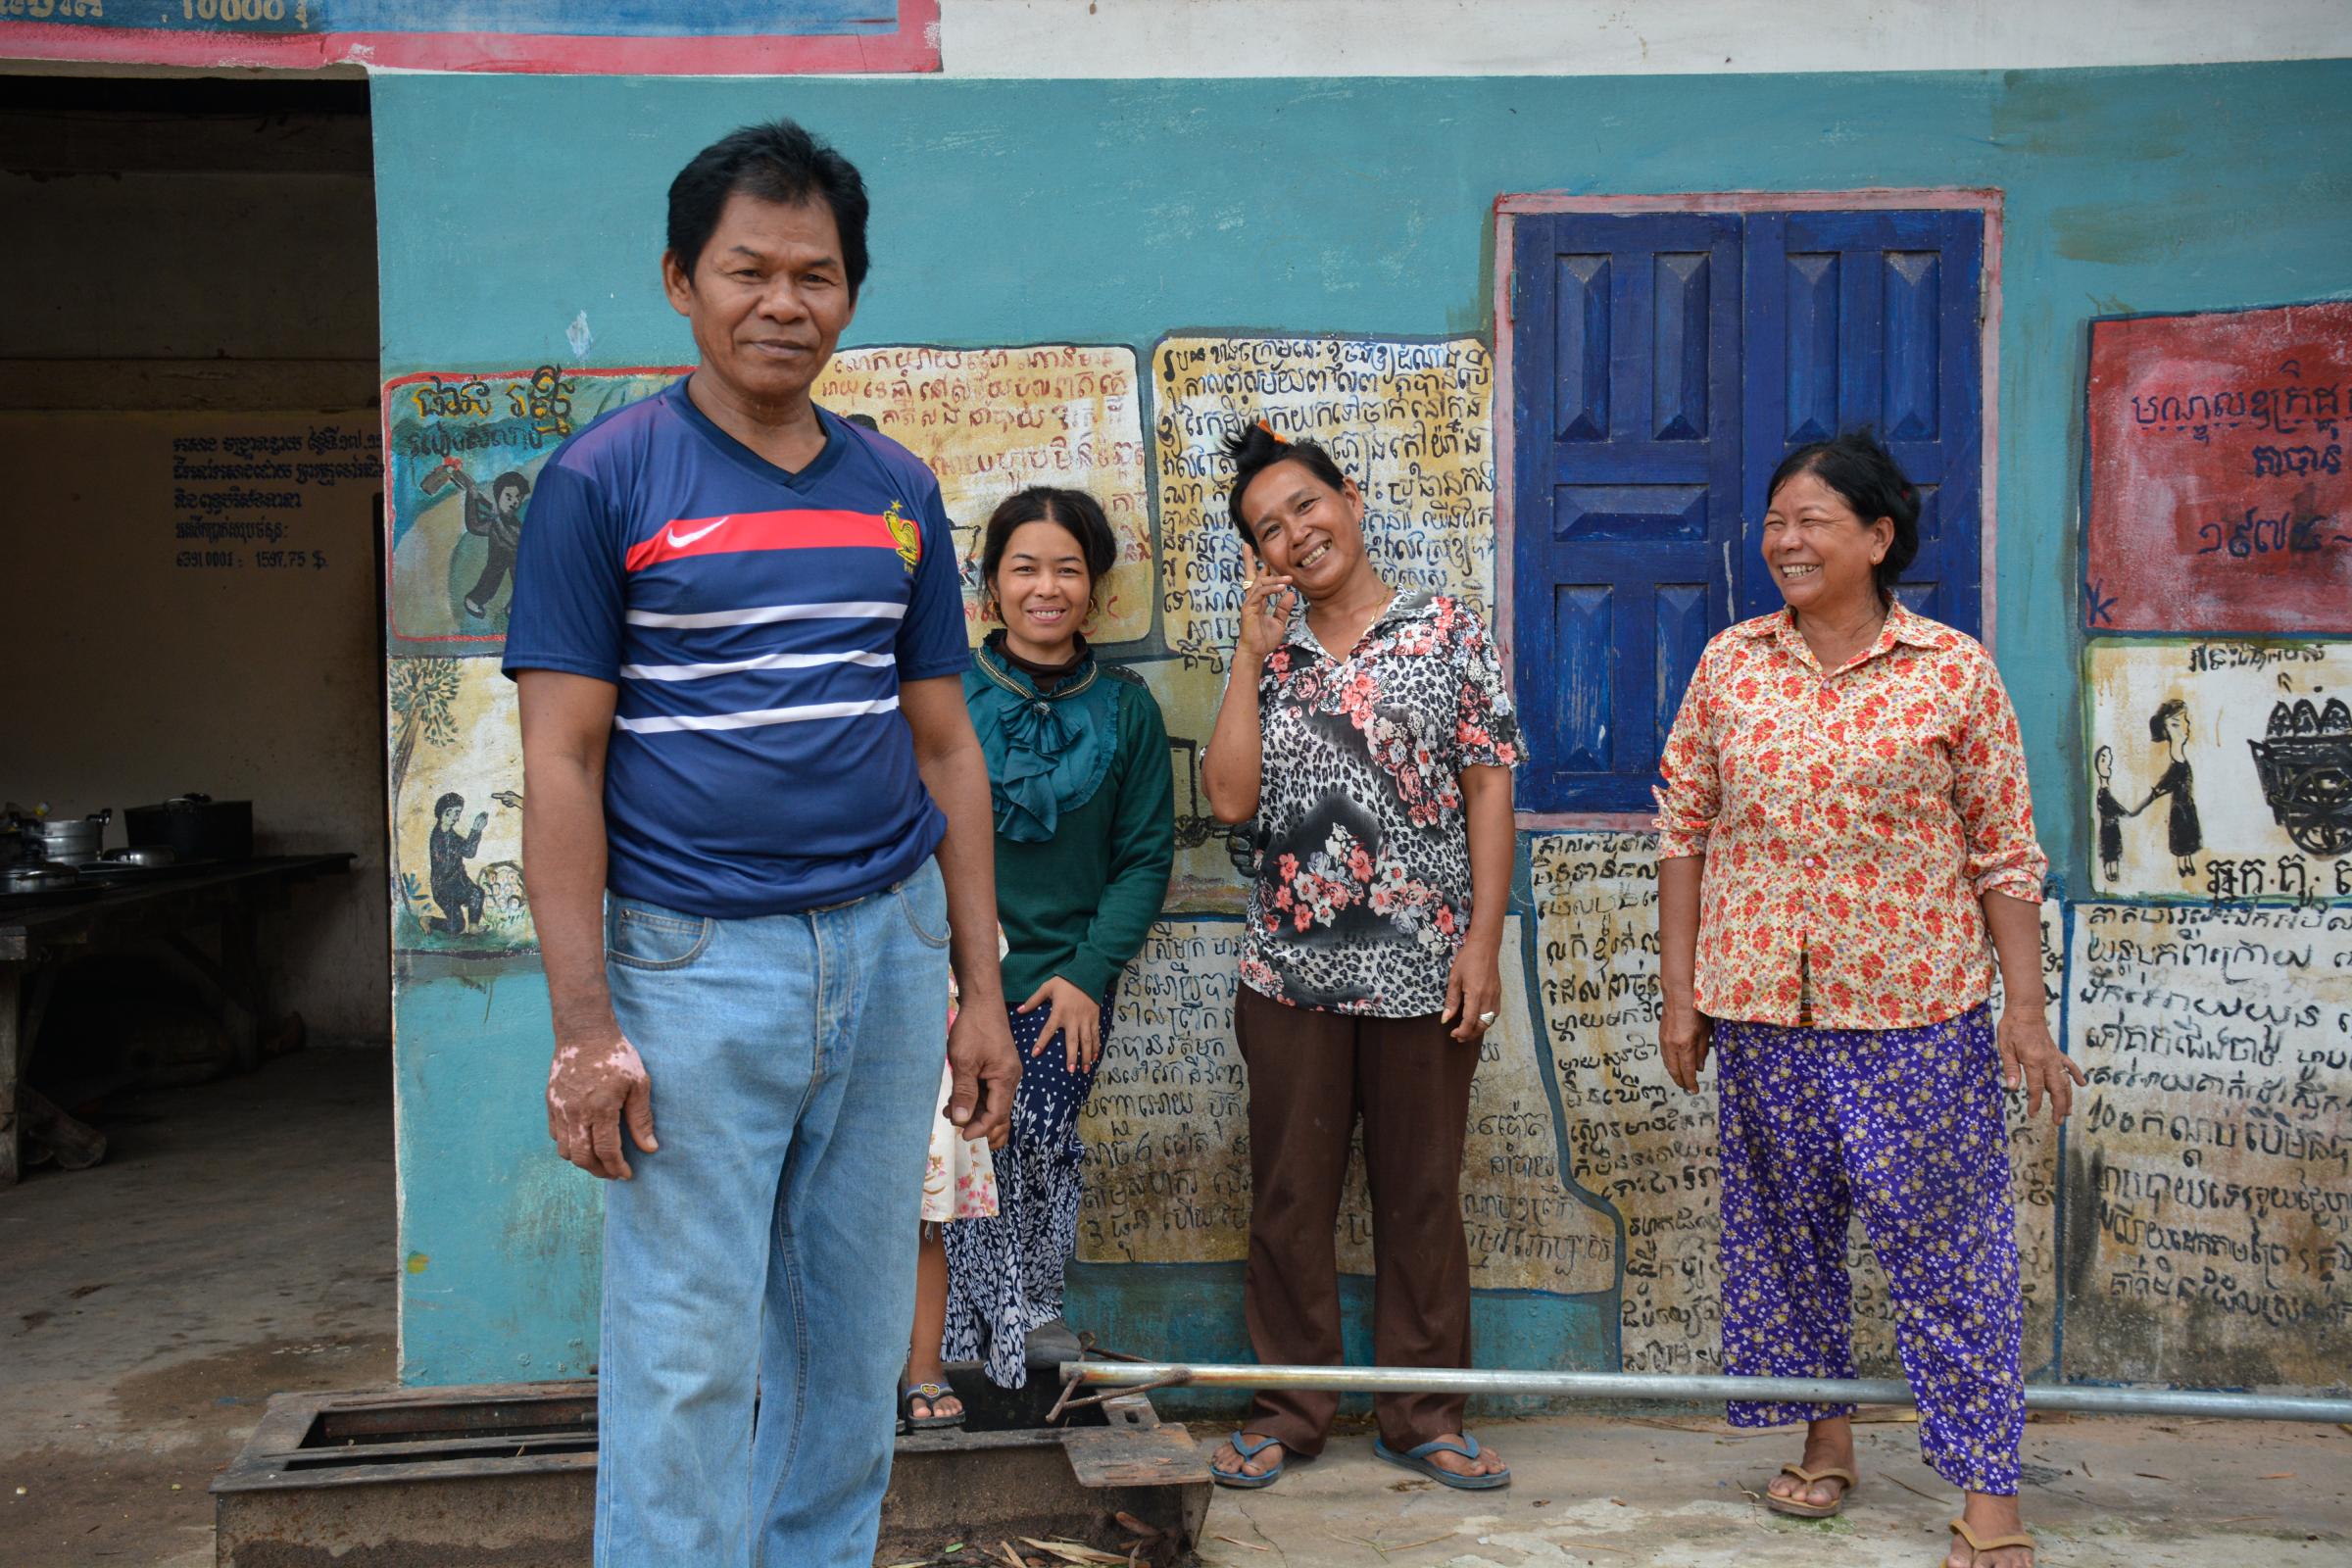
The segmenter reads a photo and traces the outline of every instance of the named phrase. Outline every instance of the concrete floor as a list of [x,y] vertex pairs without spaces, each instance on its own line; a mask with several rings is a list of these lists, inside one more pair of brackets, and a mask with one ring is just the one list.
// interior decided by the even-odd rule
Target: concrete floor
[[[209,1479],[239,1448],[270,1392],[384,1385],[394,1374],[395,1251],[389,1066],[382,1053],[313,1051],[270,1062],[259,1075],[139,1098],[106,1120],[115,1147],[104,1166],[71,1175],[43,1171],[0,1199],[0,1568],[114,1563],[201,1568],[213,1562]],[[1822,1525],[1778,1519],[1751,1499],[1795,1446],[1788,1436],[1735,1433],[1715,1419],[1492,1421],[1479,1428],[1513,1463],[1517,1484],[1503,1494],[1455,1494],[1374,1461],[1365,1430],[1342,1432],[1325,1455],[1264,1493],[1216,1494],[1201,1560],[1225,1568],[1491,1568],[1932,1565],[1940,1561],[1955,1498],[1919,1463],[1908,1424],[1886,1412],[1861,1426],[1863,1485],[1844,1518]],[[2046,1568],[2316,1568],[2352,1563],[2352,1436],[2336,1428],[2074,1419],[2033,1423],[2026,1446],[2029,1518],[2041,1536]]]
[[259,1074],[135,1097],[101,1119],[112,1143],[106,1162],[83,1172],[39,1171],[0,1197],[0,1566],[28,1568],[110,1563],[203,1568],[213,1563],[211,1477],[235,1454],[271,1392],[382,1385],[394,1376],[395,1258],[390,1060],[385,1051],[310,1051],[270,1061]]
[[[1275,1489],[1216,1494],[1201,1561],[1223,1568],[1931,1568],[1942,1562],[1959,1497],[1919,1462],[1913,1426],[1889,1410],[1856,1426],[1862,1483],[1841,1518],[1816,1523],[1771,1515],[1753,1497],[1800,1446],[1792,1434],[1743,1433],[1702,1416],[1635,1421],[1581,1417],[1475,1424],[1514,1470],[1513,1487],[1485,1494],[1450,1492],[1374,1459],[1368,1431],[1337,1436],[1319,1460],[1293,1468]],[[2024,1447],[2027,1520],[2041,1542],[2041,1568],[2317,1568],[2352,1564],[2352,1436],[2332,1426],[2060,1418],[2030,1423]],[[1223,1429],[1195,1428],[1203,1444],[1220,1440]]]

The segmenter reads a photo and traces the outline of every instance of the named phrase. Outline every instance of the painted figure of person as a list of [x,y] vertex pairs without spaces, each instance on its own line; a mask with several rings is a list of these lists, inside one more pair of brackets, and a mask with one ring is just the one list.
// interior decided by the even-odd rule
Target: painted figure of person
[[[1474,607],[1452,596],[1397,591],[1382,579],[1364,550],[1364,496],[1318,443],[1284,440],[1259,422],[1226,443],[1235,470],[1228,506],[1250,574],[1233,666],[1201,767],[1212,810],[1222,822],[1257,821],[1235,1020],[1248,1077],[1251,1199],[1245,1316],[1260,1363],[1341,1364],[1344,1355],[1334,1232],[1352,1130],[1360,1114],[1375,1226],[1374,1350],[1383,1366],[1471,1365],[1470,1273],[1458,1193],[1470,1094],[1482,1038],[1500,1008],[1499,957],[1513,852],[1511,770],[1522,759],[1519,728],[1494,649]],[[1382,1395],[1374,1454],[1449,1487],[1485,1490],[1509,1484],[1502,1458],[1464,1433],[1461,1395]],[[1339,1403],[1336,1393],[1265,1390],[1210,1465],[1224,1487],[1262,1488],[1280,1477],[1290,1456],[1320,1452]]]
[[[2038,909],[2048,861],[2035,841],[2019,725],[1992,660],[1974,639],[1906,610],[1892,589],[1918,550],[1919,494],[1876,438],[1855,431],[1791,452],[1770,479],[1760,552],[1786,609],[1728,628],[1704,648],[1660,761],[1660,1049],[1669,1076],[1694,1094],[1711,1046],[1718,1051],[1724,1366],[1733,1374],[1844,1379],[1854,1375],[1846,1255],[1849,1216],[1858,1209],[1894,1299],[1898,1352],[1919,1405],[1922,1458],[1965,1494],[1946,1568],[2031,1568],[2034,1551],[2019,1518],[2022,1310],[2002,1084],[2064,1118],[2082,1072],[2057,1051],[2044,1014]],[[1836,1515],[1856,1482],[1850,1405],[1735,1401],[1729,1418],[1740,1427],[1808,1423],[1803,1454],[1767,1485],[1767,1507],[1803,1518]],[[1996,958],[2007,998],[1996,1028],[1987,1004]]]
[[1120,974],[1139,953],[1165,900],[1174,859],[1173,788],[1164,719],[1150,690],[1132,673],[1098,662],[1081,630],[1118,558],[1116,539],[1102,506],[1086,492],[1038,486],[1007,497],[988,519],[979,556],[992,628],[963,677],[964,697],[988,763],[995,816],[998,905],[1007,946],[1002,968],[1009,1024],[1024,1060],[1008,1140],[994,1161],[998,1213],[946,1226],[944,1332],[919,1345],[907,1380],[939,1375],[938,1357],[978,1360],[999,1387],[1025,1386],[1029,1337],[1060,1329],[1066,1266],[1075,1252],[1086,1152],[1076,1126],[1103,1055]]
[[2167,766],[2138,809],[2144,809],[2161,797],[2169,800],[2168,848],[2176,860],[2177,872],[2184,881],[2195,876],[2195,858],[2202,848],[2201,824],[2194,798],[2192,770],[2186,755],[2190,734],[2190,719],[2182,699],[2168,699],[2151,714],[2148,725],[2151,740],[2165,745],[2169,759]]
[[460,470],[458,479],[466,488],[465,521],[467,531],[486,540],[485,560],[472,588],[463,597],[466,611],[477,619],[484,618],[514,566],[521,533],[524,504],[530,492],[530,480],[518,471],[508,470],[494,477],[486,494]]
[[473,586],[462,597],[466,613],[483,619],[511,572],[518,550],[524,504],[532,488],[528,477],[516,470],[502,471],[486,487],[474,481],[454,455],[426,473],[421,486],[429,494],[454,484],[464,492],[463,518],[466,533],[486,540],[485,557]]
[[466,802],[461,792],[447,792],[440,796],[434,806],[435,824],[428,840],[428,869],[431,892],[442,912],[438,928],[457,935],[480,927],[486,894],[466,870],[466,861],[478,856],[488,813],[476,811],[469,832],[459,831]]
[[2111,884],[2118,880],[2123,850],[2122,822],[2125,817],[2138,814],[2146,803],[2139,808],[2126,808],[2112,791],[2114,755],[2112,748],[2102,745],[2094,753],[2094,770],[2097,780],[2094,808],[2097,817],[2097,852],[2105,880]]
[[917,1201],[937,1104],[951,966],[962,997],[944,1048],[954,1073],[948,1119],[975,1139],[1005,1124],[1019,1071],[1001,992],[988,770],[961,694],[969,658],[955,538],[935,476],[906,450],[817,406],[811,397],[868,276],[867,191],[852,163],[795,123],[784,121],[735,130],[693,158],[670,184],[662,279],[698,350],[691,375],[580,430],[542,466],[520,544],[504,665],[518,681],[525,772],[525,877],[550,990],[555,1037],[545,1106],[560,1154],[610,1183],[605,1195],[595,1556],[602,1568],[866,1568],[873,1560],[915,1293]]

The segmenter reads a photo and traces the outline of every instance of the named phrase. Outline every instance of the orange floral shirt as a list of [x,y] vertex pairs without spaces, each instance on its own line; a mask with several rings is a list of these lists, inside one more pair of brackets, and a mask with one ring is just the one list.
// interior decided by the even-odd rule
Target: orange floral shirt
[[2037,905],[2049,862],[2036,842],[2018,723],[1991,658],[1974,638],[1895,605],[1872,647],[1825,673],[1786,611],[1734,625],[1708,642],[1660,760],[1666,787],[1657,792],[1660,858],[1705,856],[1694,985],[1698,1011],[1709,1016],[1796,1025],[1808,980],[1814,1026],[1889,1029],[1943,1021],[1988,999],[1993,960],[1979,900],[1992,890]]

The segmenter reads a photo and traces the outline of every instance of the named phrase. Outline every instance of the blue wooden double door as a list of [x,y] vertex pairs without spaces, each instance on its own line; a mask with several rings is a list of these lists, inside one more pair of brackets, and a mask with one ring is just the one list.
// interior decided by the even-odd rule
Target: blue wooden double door
[[1979,634],[1982,422],[1981,306],[1984,215],[1977,210],[1521,215],[1514,220],[1512,273],[1515,686],[1531,747],[1517,801],[1524,811],[1619,811],[1647,808],[1658,756],[1701,649],[1713,632],[1781,604],[1757,553],[1768,476],[1791,450],[1858,425],[1875,428],[1922,494],[1921,547],[1898,591],[1912,609]]

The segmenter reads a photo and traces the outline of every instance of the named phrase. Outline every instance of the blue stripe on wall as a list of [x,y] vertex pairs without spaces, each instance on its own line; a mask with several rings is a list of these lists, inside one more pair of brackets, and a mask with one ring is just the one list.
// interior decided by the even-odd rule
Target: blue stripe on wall
[[[1069,1271],[1064,1314],[1072,1324],[1090,1329],[1107,1348],[1148,1356],[1178,1355],[1197,1361],[1247,1363],[1252,1360],[1243,1315],[1243,1264],[1073,1265]],[[1472,1329],[1475,1361],[1480,1366],[1588,1371],[1617,1370],[1616,1301],[1613,1295],[1566,1297],[1522,1291],[1480,1291],[1473,1295]],[[1370,1332],[1373,1281],[1346,1274],[1340,1280],[1347,1361],[1354,1365],[1376,1364]],[[1185,1418],[1240,1418],[1247,1412],[1248,1394],[1229,1390],[1153,1392],[1151,1398],[1159,1410]],[[1546,1404],[1536,1399],[1494,1398],[1475,1401],[1473,1413],[1525,1413]],[[1342,1411],[1369,1410],[1369,1396],[1345,1397]]]

